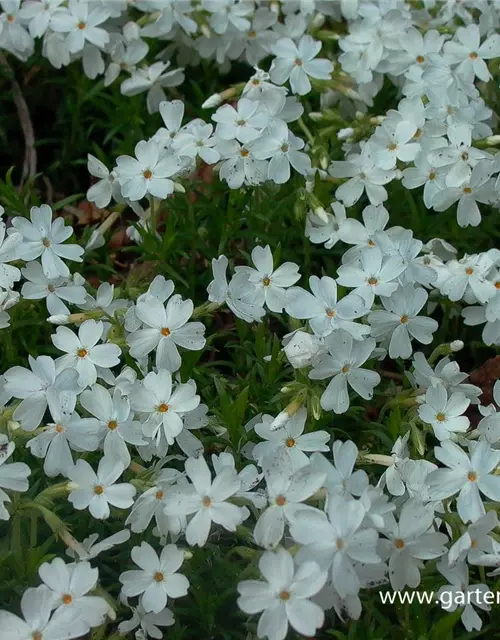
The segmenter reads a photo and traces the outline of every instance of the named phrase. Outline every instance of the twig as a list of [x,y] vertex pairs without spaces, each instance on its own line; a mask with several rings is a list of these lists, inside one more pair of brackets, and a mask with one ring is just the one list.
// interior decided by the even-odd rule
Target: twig
[[0,65],[7,73],[11,81],[13,97],[16,107],[25,142],[25,153],[21,181],[21,186],[24,184],[25,180],[31,177],[36,173],[37,165],[37,156],[35,146],[35,139],[34,130],[28,107],[19,84],[15,78],[14,72],[3,53],[0,53]]

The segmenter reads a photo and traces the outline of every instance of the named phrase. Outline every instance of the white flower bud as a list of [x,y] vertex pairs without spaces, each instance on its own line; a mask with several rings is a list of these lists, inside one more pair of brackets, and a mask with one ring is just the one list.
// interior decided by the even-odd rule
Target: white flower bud
[[499,144],[500,144],[500,135],[491,135],[493,136],[488,136],[486,139],[486,144],[489,146],[495,146]]
[[213,108],[221,104],[222,100],[220,94],[215,93],[206,100],[202,103],[202,108],[206,109]]
[[314,28],[320,28],[324,25],[325,21],[325,16],[321,13],[317,13],[313,19],[311,26]]
[[181,193],[185,193],[185,189],[181,183],[174,181],[174,192]]
[[328,223],[328,219],[327,214],[324,208],[322,207],[316,207],[314,210],[314,214],[320,218],[323,222]]
[[450,348],[452,352],[457,352],[463,349],[464,347],[464,342],[461,340],[455,340],[450,343]]
[[354,129],[350,127],[346,128],[344,128],[339,130],[337,134],[337,139],[340,140],[345,140],[353,136],[354,132]]
[[69,320],[70,316],[67,314],[57,314],[59,315],[54,315],[47,318],[47,321],[53,324],[60,325],[65,325],[69,324]]

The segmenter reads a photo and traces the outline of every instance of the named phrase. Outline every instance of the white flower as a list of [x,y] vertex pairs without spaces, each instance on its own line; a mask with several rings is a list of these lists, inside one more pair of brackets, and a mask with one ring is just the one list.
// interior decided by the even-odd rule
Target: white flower
[[335,440],[332,446],[333,460],[333,464],[328,461],[322,454],[314,454],[311,458],[311,465],[318,471],[323,471],[326,475],[326,479],[324,485],[328,491],[328,495],[334,494],[338,494],[348,498],[359,497],[367,489],[369,482],[367,473],[361,469],[353,471],[359,454],[358,447],[351,441],[342,442],[341,440]]
[[353,563],[377,564],[381,561],[376,550],[378,534],[374,528],[361,528],[366,512],[361,502],[354,500],[347,500],[341,495],[332,495],[328,502],[326,515],[319,510],[303,512],[298,512],[290,528],[293,539],[304,546],[299,550],[297,558],[300,562],[312,560],[325,569],[331,570],[331,577],[333,585],[341,597],[359,594],[360,582]]
[[87,198],[90,202],[94,202],[98,208],[105,208],[110,202],[113,197],[117,202],[122,200],[120,186],[117,180],[114,172],[110,172],[102,162],[92,155],[88,153],[87,158],[87,169],[89,174],[99,179],[87,190]]
[[462,448],[450,440],[445,440],[435,450],[435,457],[447,467],[432,471],[427,477],[427,482],[432,500],[442,500],[458,494],[456,507],[458,514],[464,522],[475,521],[485,514],[485,509],[480,494],[482,493],[494,501],[500,501],[500,477],[493,473],[500,461],[500,451],[492,449],[486,441],[470,442],[471,453],[469,458]]
[[58,326],[56,333],[50,336],[55,347],[67,353],[56,360],[56,366],[58,371],[69,368],[75,368],[79,375],[78,383],[82,387],[92,386],[97,381],[97,367],[108,369],[118,364],[120,358],[121,350],[118,345],[110,343],[98,344],[103,334],[104,328],[102,321],[86,320],[79,326],[78,336],[66,326]]
[[31,640],[36,637],[45,640],[69,640],[83,636],[89,631],[89,625],[84,618],[80,616],[75,617],[74,610],[68,609],[57,611],[51,618],[52,606],[54,596],[52,591],[44,585],[36,588],[28,588],[23,594],[20,605],[23,619],[8,611],[0,610],[0,626],[4,633],[10,634],[6,637],[14,639]]
[[80,305],[85,302],[87,295],[85,288],[81,285],[77,285],[73,283],[68,279],[60,276],[56,278],[48,278],[45,274],[42,267],[38,261],[28,262],[28,264],[22,270],[22,274],[27,282],[24,282],[21,291],[21,295],[26,299],[46,299],[47,308],[50,315],[69,313],[69,310],[62,300],[75,304]]
[[128,529],[124,529],[98,542],[99,534],[95,533],[84,539],[81,544],[82,550],[78,550],[78,552],[70,548],[67,549],[67,555],[73,558],[77,558],[80,560],[90,560],[96,557],[101,553],[109,550],[118,544],[120,544],[129,540],[131,535],[130,531]]
[[117,158],[116,174],[122,188],[123,196],[133,201],[141,200],[145,195],[149,194],[163,200],[174,191],[174,183],[170,178],[176,174],[181,167],[179,159],[171,154],[161,155],[159,144],[151,139],[149,142],[141,141],[135,146],[135,154],[137,159],[122,155]]
[[432,505],[425,505],[417,500],[410,499],[402,506],[398,524],[394,523],[392,527],[383,533],[390,539],[380,541],[380,547],[383,551],[383,555],[389,557],[389,575],[392,588],[397,591],[402,591],[405,585],[415,589],[420,583],[420,569],[423,565],[422,560],[436,559],[446,552],[445,544],[449,540],[445,534],[436,532],[432,529],[434,518],[434,509]]
[[449,275],[441,286],[442,293],[446,295],[453,301],[457,301],[463,298],[468,298],[468,302],[477,301],[483,304],[487,302],[497,294],[497,290],[494,284],[488,277],[494,264],[492,257],[488,252],[480,254],[472,255],[466,255],[460,260],[453,260],[448,263]]
[[374,158],[365,147],[361,154],[349,154],[347,161],[333,161],[329,168],[329,172],[333,177],[342,178],[349,178],[349,180],[336,189],[335,197],[343,202],[346,207],[352,206],[362,197],[364,190],[372,205],[381,205],[388,197],[387,191],[382,185],[386,184],[394,178],[394,170],[383,170],[376,166]]
[[216,112],[212,115],[212,119],[217,123],[215,134],[220,140],[237,140],[245,144],[257,138],[269,122],[269,115],[266,111],[262,109],[258,101],[253,101],[246,98],[241,98],[238,102],[235,108],[228,104],[219,107]]
[[371,355],[375,346],[375,340],[366,338],[363,342],[354,341],[351,335],[343,329],[340,329],[327,338],[328,354],[320,355],[313,365],[313,369],[308,373],[311,379],[319,379],[332,378],[321,397],[321,407],[326,410],[332,410],[336,413],[344,413],[349,407],[348,383],[362,398],[369,400],[373,395],[373,389],[380,381],[380,375],[373,371],[361,367]]
[[228,285],[226,274],[228,264],[228,260],[226,256],[222,255],[216,259],[212,259],[212,269],[214,278],[207,287],[208,297],[210,302],[226,303],[233,313],[239,318],[247,322],[260,321],[265,314],[263,307],[251,302],[254,297],[255,287],[249,280],[248,275],[244,273],[234,275]]
[[132,332],[127,339],[132,357],[137,358],[142,358],[156,348],[156,364],[159,369],[166,369],[175,373],[180,367],[182,361],[177,346],[196,351],[203,349],[206,343],[204,336],[205,326],[199,322],[188,322],[193,312],[194,306],[192,300],[182,300],[181,296],[177,294],[169,299],[166,306],[157,298],[150,296],[142,300],[138,300],[135,310],[136,317],[147,327]]
[[154,516],[156,524],[161,535],[166,537],[170,533],[176,537],[186,527],[186,517],[169,516],[165,514],[165,499],[172,486],[178,482],[188,484],[182,473],[174,469],[167,469],[161,471],[155,485],[140,495],[135,502],[127,518],[125,524],[130,526],[131,530],[136,533],[145,531],[148,527]]
[[159,440],[162,433],[168,444],[173,444],[174,440],[181,432],[183,428],[183,413],[194,410],[199,405],[200,399],[196,392],[196,386],[188,383],[178,384],[173,388],[171,372],[163,369],[157,372],[149,372],[141,383],[136,383],[130,395],[131,408],[135,411],[150,415],[143,424],[143,433],[147,436]]
[[163,88],[178,86],[184,81],[184,74],[182,69],[167,70],[170,66],[169,62],[158,61],[148,67],[137,69],[131,72],[131,77],[124,81],[121,85],[120,90],[123,95],[128,96],[133,96],[148,90],[147,99],[147,107],[150,114],[159,111],[160,104],[164,101],[166,97]]
[[432,200],[432,207],[437,211],[444,211],[458,201],[457,214],[457,222],[461,227],[472,226],[478,226],[481,221],[481,214],[477,202],[485,204],[490,204],[495,200],[493,186],[495,180],[491,178],[492,170],[490,161],[481,161],[473,169],[469,179],[460,186],[446,188],[436,193]]
[[422,287],[416,287],[410,283],[398,289],[389,297],[381,296],[381,301],[386,311],[373,311],[368,316],[368,321],[371,326],[371,335],[376,338],[382,337],[389,340],[389,356],[394,359],[400,357],[406,359],[412,355],[411,337],[424,344],[430,344],[433,338],[432,334],[437,330],[439,325],[434,319],[417,315],[427,302],[428,294]]
[[489,533],[498,526],[498,518],[495,510],[491,510],[471,524],[467,529],[455,542],[449,549],[448,558],[450,566],[461,563],[466,559],[469,564],[478,564],[481,566],[489,554],[494,554],[498,553],[498,543]]
[[309,35],[304,35],[296,45],[290,37],[282,38],[275,44],[270,47],[271,51],[276,57],[272,63],[270,71],[271,80],[280,86],[289,80],[293,92],[304,96],[311,91],[311,84],[308,76],[319,79],[328,80],[333,69],[333,65],[329,59],[314,59],[321,49],[321,42],[313,40]]
[[203,546],[208,538],[212,522],[220,525],[229,531],[235,531],[237,526],[243,522],[249,514],[247,509],[227,502],[228,498],[240,491],[241,481],[234,470],[226,466],[212,479],[209,467],[201,455],[197,458],[188,458],[185,464],[186,473],[193,484],[188,486],[179,485],[170,490],[165,500],[165,511],[167,515],[180,516],[184,515],[195,514],[188,523],[185,533],[187,543],[192,546]]
[[184,560],[184,553],[174,543],[164,546],[159,557],[153,548],[146,542],[142,542],[140,546],[133,547],[131,554],[132,559],[141,570],[126,571],[120,574],[119,580],[122,584],[122,593],[128,597],[142,594],[140,602],[145,611],[159,613],[166,607],[168,598],[177,598],[186,595],[189,587],[189,581],[184,575],[177,573]]
[[268,127],[265,133],[255,142],[254,149],[255,156],[260,159],[270,159],[268,170],[268,178],[278,184],[285,184],[290,178],[290,165],[301,175],[308,175],[311,169],[311,161],[308,155],[300,151],[304,146],[304,142],[288,130],[286,123],[278,120]]
[[98,570],[91,567],[90,563],[85,561],[76,563],[67,564],[60,558],[55,558],[50,562],[44,562],[39,568],[38,573],[43,582],[52,592],[53,599],[52,607],[56,609],[56,615],[68,612],[77,620],[81,618],[91,627],[98,626],[103,623],[109,607],[105,599],[98,596],[86,595],[96,586],[98,579]]
[[453,567],[448,566],[444,558],[437,566],[438,570],[450,582],[442,586],[437,593],[437,600],[446,611],[454,611],[459,607],[464,606],[460,619],[469,633],[475,630],[479,631],[482,627],[482,620],[474,609],[473,605],[488,612],[491,608],[484,596],[491,592],[486,584],[469,584],[469,571],[468,566],[464,563],[457,564]]
[[303,434],[308,411],[304,408],[300,408],[287,422],[283,427],[276,429],[271,428],[273,417],[267,414],[262,415],[262,421],[254,425],[255,434],[267,441],[258,444],[253,448],[252,455],[259,465],[263,467],[263,460],[270,456],[278,456],[283,453],[290,457],[294,469],[309,464],[309,456],[304,452],[328,451],[327,443],[331,436],[325,431],[315,431]]
[[414,356],[413,364],[414,370],[412,375],[417,385],[425,389],[438,384],[442,384],[450,393],[459,392],[463,393],[474,403],[478,402],[478,397],[482,392],[481,388],[463,382],[468,378],[468,374],[461,372],[458,363],[450,360],[449,357],[441,359],[433,370],[430,366],[422,353],[418,352]]
[[326,218],[311,211],[307,216],[305,234],[313,243],[320,244],[324,243],[325,248],[330,249],[340,240],[340,230],[346,220],[346,214],[345,207],[339,202],[332,202],[330,205],[334,213],[324,212]]
[[384,257],[379,247],[363,248],[360,254],[358,262],[343,265],[338,268],[338,276],[337,281],[340,285],[354,288],[354,292],[364,298],[368,307],[373,305],[375,295],[389,297],[398,287],[397,279],[407,267],[401,257],[395,255],[388,257]]
[[20,270],[16,267],[7,263],[18,259],[22,254],[22,250],[23,236],[19,233],[13,233],[6,236],[6,226],[4,222],[0,220],[0,287],[7,290],[12,288],[15,282],[19,281],[21,276]]
[[22,400],[14,412],[13,418],[20,422],[23,429],[27,431],[32,431],[39,427],[48,405],[51,409],[58,406],[61,393],[68,397],[75,396],[78,391],[77,379],[78,375],[75,369],[63,369],[57,372],[55,362],[48,356],[39,356],[35,359],[28,355],[28,360],[31,370],[19,366],[13,367],[5,372],[5,390],[13,396]]
[[285,305],[286,299],[286,288],[294,284],[300,277],[298,270],[299,266],[291,262],[286,262],[276,269],[274,269],[272,252],[268,244],[266,247],[255,246],[251,253],[252,261],[256,268],[242,266],[235,267],[236,273],[244,273],[248,275],[249,281],[255,285],[254,303],[261,306],[265,303],[270,310],[274,312],[280,313]]
[[100,440],[104,439],[103,445],[104,455],[112,456],[123,462],[125,468],[129,466],[131,459],[127,444],[140,445],[146,444],[142,436],[142,430],[140,422],[134,420],[131,412],[129,399],[123,396],[118,389],[114,389],[113,396],[107,389],[96,383],[91,389],[83,392],[80,397],[80,403],[89,413],[95,417],[100,429]]
[[234,0],[203,0],[202,3],[203,8],[212,14],[209,19],[210,23],[216,34],[220,35],[225,34],[230,24],[239,32],[244,31],[250,28],[250,23],[246,16],[252,13],[254,9],[252,3],[247,0],[240,1]]
[[24,463],[20,462],[5,464],[8,459],[12,454],[15,448],[15,443],[9,442],[6,435],[0,433],[0,520],[8,520],[10,516],[4,505],[5,502],[12,502],[3,489],[19,492],[24,492],[28,490],[29,484],[27,479],[31,472],[30,468]]
[[284,640],[287,635],[289,625],[300,634],[309,637],[314,635],[316,630],[323,625],[324,613],[320,606],[309,599],[320,591],[326,582],[327,574],[315,562],[304,562],[295,568],[292,556],[284,548],[274,552],[266,551],[259,560],[259,569],[266,581],[248,580],[239,582],[237,586],[239,595],[238,605],[245,613],[252,614],[263,612],[258,622],[257,635],[260,638],[266,637],[270,640]]
[[225,180],[231,189],[239,189],[243,184],[256,185],[264,183],[267,178],[268,166],[268,162],[264,160],[260,160],[255,156],[254,151],[253,143],[242,145],[235,140],[222,140],[217,144],[217,149],[223,161],[220,167],[219,172],[220,178]]
[[491,59],[500,57],[500,36],[496,33],[492,34],[480,45],[481,32],[477,24],[469,24],[465,27],[459,27],[456,31],[453,40],[446,42],[443,47],[444,57],[449,64],[458,64],[455,70],[467,83],[473,83],[475,76],[484,82],[489,82],[491,75],[485,61]]
[[[175,621],[174,616],[171,610],[167,608],[158,613],[146,612],[143,606],[139,604],[136,608],[132,608],[133,614],[131,620],[122,621],[118,626],[118,630],[120,634],[125,635],[139,627],[145,638],[150,637],[159,640],[163,638],[163,631],[157,627],[172,626]],[[137,630],[136,634],[141,633]],[[135,637],[141,637],[137,635]]]
[[103,456],[99,462],[97,474],[85,460],[79,458],[73,468],[68,471],[68,478],[79,487],[70,492],[68,498],[76,510],[88,509],[92,516],[97,519],[107,519],[110,514],[109,504],[120,509],[127,509],[132,506],[136,490],[131,484],[127,483],[114,484],[124,471],[124,463],[110,456]]
[[10,324],[10,317],[7,311],[18,303],[20,299],[19,293],[11,290],[3,291],[0,290],[0,328],[7,328]]
[[89,5],[75,0],[69,0],[68,8],[57,11],[52,16],[50,22],[50,28],[57,32],[67,33],[66,42],[69,52],[74,53],[81,51],[84,47],[86,41],[102,49],[109,41],[109,34],[105,29],[97,27],[109,18],[109,13],[105,11],[102,7],[96,7],[89,11]]
[[52,210],[47,204],[40,207],[32,207],[30,211],[31,222],[19,216],[15,217],[12,222],[13,227],[23,236],[24,242],[21,246],[21,258],[28,261],[41,256],[41,262],[45,275],[49,278],[68,277],[71,273],[62,258],[78,262],[82,261],[83,248],[78,245],[72,244],[67,245],[61,244],[73,234],[72,226],[65,226],[64,218],[56,218],[52,223]]
[[321,278],[312,275],[308,281],[313,294],[299,287],[292,287],[287,290],[285,311],[294,318],[309,320],[309,324],[316,335],[322,338],[339,329],[347,330],[356,339],[361,339],[369,333],[369,328],[365,325],[355,323],[354,319],[362,318],[369,310],[366,306],[365,300],[352,292],[337,302],[337,286],[335,280],[326,275]]
[[50,409],[52,418],[54,422],[48,423],[40,434],[28,441],[26,446],[35,457],[44,458],[44,472],[49,477],[54,477],[60,474],[66,475],[74,465],[70,447],[77,451],[95,451],[99,445],[101,440],[99,425],[95,419],[89,418],[81,418],[74,410],[76,403],[76,394],[66,394],[66,398],[58,397],[59,402],[51,405]]
[[191,123],[189,130],[183,131],[177,134],[172,144],[173,150],[180,156],[186,156],[193,159],[199,156],[205,163],[213,165],[217,163],[220,158],[220,154],[214,147],[218,142],[217,138],[213,135],[213,125],[200,121]]
[[314,507],[302,503],[313,495],[323,486],[325,475],[322,471],[316,472],[312,464],[308,464],[297,469],[292,460],[283,450],[278,450],[263,460],[263,465],[266,487],[268,506],[266,510],[262,512],[254,528],[254,539],[257,544],[267,549],[276,547],[282,540],[285,530],[285,525],[293,523],[297,515],[309,510],[316,511]]
[[376,129],[375,133],[370,140],[370,145],[376,165],[384,170],[390,170],[395,168],[397,160],[405,162],[410,162],[414,160],[420,150],[420,144],[414,141],[414,136],[417,130],[417,126],[413,123],[405,120],[402,120],[396,123],[388,118],[383,124]]
[[466,411],[471,401],[462,393],[453,393],[448,397],[447,390],[440,384],[428,387],[425,396],[425,403],[418,405],[418,412],[421,419],[425,422],[432,425],[436,437],[440,440],[445,440],[451,437],[451,433],[466,432],[470,423],[468,417],[461,415]]

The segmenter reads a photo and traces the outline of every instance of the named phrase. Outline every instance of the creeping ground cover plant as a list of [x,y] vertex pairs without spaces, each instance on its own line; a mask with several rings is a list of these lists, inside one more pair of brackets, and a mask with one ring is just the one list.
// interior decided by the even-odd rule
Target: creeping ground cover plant
[[5,150],[0,191],[0,640],[81,640],[353,638],[463,639],[494,636],[500,622],[500,234],[500,128],[496,109],[500,95],[500,1],[489,0],[0,0],[1,137]]

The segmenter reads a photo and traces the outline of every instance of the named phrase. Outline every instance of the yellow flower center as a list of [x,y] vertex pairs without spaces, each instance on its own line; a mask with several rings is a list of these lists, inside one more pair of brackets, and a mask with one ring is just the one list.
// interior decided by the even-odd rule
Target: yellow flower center
[[471,267],[467,267],[465,270],[465,273],[468,275],[472,275],[473,273],[473,269]]
[[160,490],[158,490],[155,495],[156,499],[158,500],[162,500],[164,497],[164,492]]
[[370,277],[367,282],[368,282],[368,284],[372,286],[377,285],[378,281],[377,278],[373,277]]
[[82,21],[83,22],[78,23],[78,29],[82,30],[86,28],[86,23]]
[[477,480],[477,473],[473,471],[470,471],[467,475],[467,479],[472,482],[478,481]]
[[281,506],[282,506],[286,505],[287,501],[285,497],[281,495],[280,495],[276,497],[275,501],[276,505]]
[[51,246],[51,242],[49,238],[43,238],[42,241],[43,246],[47,248],[49,248]]
[[154,580],[159,583],[164,581],[164,576],[162,572],[156,572],[154,575]]
[[118,426],[118,425],[117,421],[113,420],[112,420],[108,422],[108,429],[113,430],[115,430]]
[[420,55],[419,54],[416,58],[417,63],[422,64],[425,60],[424,56]]
[[397,549],[401,549],[404,548],[405,544],[403,539],[399,538],[396,538],[394,541],[394,545]]
[[446,415],[441,412],[436,415],[436,420],[440,422],[442,422],[446,420]]
[[477,52],[472,52],[469,54],[469,58],[473,60],[475,60],[479,57]]
[[104,487],[101,485],[96,485],[94,488],[94,493],[97,495],[102,495],[104,492]]
[[263,285],[266,286],[266,287],[270,285],[271,281],[272,280],[268,277],[264,277],[262,281]]
[[336,547],[339,551],[344,549],[345,545],[344,540],[340,538],[339,537],[336,541]]
[[281,590],[280,596],[279,596],[281,600],[286,601],[290,599],[290,594],[288,591],[284,590],[282,592]]
[[400,319],[401,323],[404,324],[408,323],[409,319],[408,315],[404,314],[403,314]]
[[208,496],[204,496],[202,500],[202,502],[203,506],[207,508],[212,506],[212,501],[210,497]]
[[143,177],[148,180],[153,176],[152,172],[148,169],[143,172]]
[[84,358],[88,355],[88,351],[84,348],[82,348],[77,350],[77,356],[81,358]]
[[350,365],[346,364],[341,368],[341,372],[344,374],[346,374],[348,373],[350,369]]
[[166,403],[162,403],[157,407],[157,411],[163,413],[167,412],[169,409],[169,405]]
[[295,439],[291,438],[288,438],[285,443],[287,447],[291,448],[295,446]]
[[161,334],[166,337],[170,336],[171,332],[169,328],[165,327],[164,326],[161,330]]
[[72,596],[69,594],[64,594],[62,598],[62,602],[67,605],[71,604],[72,602]]

